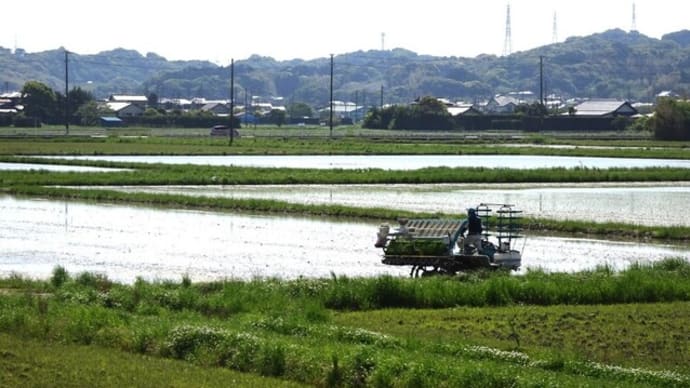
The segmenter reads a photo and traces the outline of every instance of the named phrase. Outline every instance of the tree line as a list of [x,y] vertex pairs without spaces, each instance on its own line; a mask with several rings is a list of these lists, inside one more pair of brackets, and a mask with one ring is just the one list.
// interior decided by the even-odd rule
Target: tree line
[[633,118],[621,116],[613,117],[581,117],[569,115],[549,115],[547,110],[541,103],[523,104],[516,107],[515,114],[507,115],[477,115],[453,117],[442,103],[435,98],[426,96],[411,105],[395,105],[383,108],[372,108],[364,119],[362,126],[372,129],[415,130],[472,130],[505,129],[531,131],[554,130],[585,131],[617,131],[626,130],[649,131],[659,140],[690,140],[690,101],[667,98],[660,99],[652,116],[648,117]]

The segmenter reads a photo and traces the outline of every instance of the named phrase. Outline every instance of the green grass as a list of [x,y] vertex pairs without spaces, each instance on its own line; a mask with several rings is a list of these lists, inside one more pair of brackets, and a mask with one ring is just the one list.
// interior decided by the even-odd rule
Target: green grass
[[3,186],[21,184],[54,185],[145,185],[167,184],[190,185],[217,184],[370,184],[374,183],[419,184],[446,183],[530,183],[583,182],[629,182],[690,181],[690,169],[654,167],[646,168],[612,168],[608,169],[588,168],[549,168],[529,169],[487,168],[480,167],[472,168],[431,167],[407,171],[400,171],[377,169],[330,169],[265,168],[226,166],[151,164],[98,161],[49,159],[5,156],[0,158],[0,162],[92,166],[131,169],[136,171],[96,172],[3,171],[0,182]]
[[[686,386],[690,381],[686,356],[690,341],[686,329],[690,321],[690,264],[682,260],[669,260],[650,266],[635,266],[619,273],[606,268],[572,274],[547,274],[536,271],[521,277],[498,272],[478,273],[469,276],[416,279],[387,277],[280,280],[274,279],[197,283],[185,276],[178,282],[149,283],[140,279],[131,285],[115,284],[100,274],[69,274],[58,266],[47,281],[24,281],[16,276],[0,280],[0,331],[17,339],[31,339],[45,345],[56,344],[113,350],[113,357],[130,358],[137,354],[183,361],[191,365],[228,369],[310,385],[464,386],[472,384],[502,386],[562,385],[567,386]],[[113,362],[113,375],[125,375],[128,366]]]
[[463,134],[459,137],[429,134],[414,133],[414,139],[406,132],[393,133],[370,131],[365,137],[347,136],[347,129],[339,137],[331,138],[326,136],[306,138],[298,135],[305,132],[285,130],[280,134],[237,138],[230,147],[227,139],[204,136],[186,137],[157,136],[133,137],[57,137],[5,138],[0,143],[0,155],[206,155],[321,154],[374,154],[403,155],[408,154],[483,155],[543,155],[597,157],[665,158],[684,159],[688,157],[688,144],[679,142],[642,141],[580,140],[568,141],[539,139],[539,144],[572,144],[573,148],[521,147],[504,146],[500,144],[529,143],[530,138],[521,139],[493,134],[489,140],[466,140]]
[[0,333],[0,386],[7,387],[200,387],[219,387],[223,386],[244,387],[270,386],[275,387],[295,387],[303,385],[292,382],[243,373],[222,368],[200,366],[181,361],[117,351],[110,348],[38,341],[33,339],[26,339]]
[[413,338],[419,342],[436,341],[447,344],[474,343],[498,349],[519,349],[536,357],[584,360],[596,360],[602,363],[612,363],[628,367],[667,365],[688,372],[687,359],[689,342],[686,335],[682,334],[690,320],[689,304],[685,302],[675,302],[668,304],[558,305],[548,307],[528,305],[488,308],[461,307],[439,310],[386,309],[373,311],[341,313],[334,316],[333,322],[342,325],[362,328],[400,338]]

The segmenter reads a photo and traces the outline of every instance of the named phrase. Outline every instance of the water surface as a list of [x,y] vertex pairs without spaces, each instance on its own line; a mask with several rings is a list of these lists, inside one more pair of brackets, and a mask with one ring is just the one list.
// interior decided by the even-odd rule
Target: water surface
[[14,163],[0,162],[0,171],[18,171],[41,170],[46,171],[69,172],[108,172],[121,171],[124,169],[114,168],[107,168],[87,166],[65,165],[38,164],[34,163]]
[[366,169],[373,168],[389,170],[411,170],[429,167],[475,167],[529,169],[561,167],[568,168],[584,167],[604,169],[618,167],[632,168],[663,167],[690,168],[690,160],[587,157],[548,156],[532,155],[242,155],[220,156],[123,156],[61,156],[56,158],[86,160],[147,163],[187,164],[225,166],[242,166],[280,168],[351,169]]
[[458,214],[481,203],[505,203],[514,204],[529,216],[561,220],[570,219],[575,220],[620,222],[643,225],[666,226],[677,225],[690,226],[690,219],[684,210],[690,202],[690,182],[652,183],[522,184],[425,184],[405,185],[401,184],[345,185],[260,185],[218,186],[132,186],[108,188],[129,192],[147,192],[235,198],[256,198],[277,200],[305,204],[333,204],[360,207],[376,207],[433,213]]
[[[86,271],[104,274],[116,281],[132,283],[138,276],[151,280],[180,280],[185,274],[195,281],[206,281],[230,278],[276,277],[288,279],[303,277],[329,277],[331,273],[353,277],[386,274],[406,277],[410,268],[383,265],[380,261],[381,251],[373,247],[377,225],[372,223],[331,221],[315,218],[252,215],[198,211],[169,210],[140,207],[14,198],[10,196],[0,196],[0,247],[0,277],[14,273],[37,278],[48,278],[56,265],[61,265],[71,273]],[[652,262],[667,257],[690,258],[690,247],[597,240],[530,236],[516,246],[524,252],[523,267],[541,267],[548,271],[576,271],[604,264],[620,270],[635,262]]]

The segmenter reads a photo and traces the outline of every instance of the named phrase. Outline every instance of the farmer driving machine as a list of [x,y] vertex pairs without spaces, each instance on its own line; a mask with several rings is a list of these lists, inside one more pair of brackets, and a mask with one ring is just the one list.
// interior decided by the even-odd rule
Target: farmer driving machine
[[[410,275],[416,277],[437,274],[446,274],[453,275],[460,272],[482,269],[497,269],[501,268],[516,270],[521,266],[521,252],[513,248],[515,240],[521,237],[521,211],[508,204],[481,204],[475,208],[468,209],[468,220],[430,219],[398,219],[399,225],[394,231],[388,223],[381,225],[377,234],[376,248],[382,248],[384,253],[382,261],[386,265],[411,266]],[[472,228],[473,216],[481,226]]]

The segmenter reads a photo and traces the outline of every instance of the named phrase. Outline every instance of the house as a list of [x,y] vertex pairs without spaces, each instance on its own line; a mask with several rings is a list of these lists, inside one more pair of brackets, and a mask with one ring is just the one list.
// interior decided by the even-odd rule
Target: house
[[144,108],[138,105],[133,103],[123,102],[107,102],[106,105],[108,108],[116,113],[117,117],[123,118],[126,117],[134,117],[141,116],[144,112]]
[[670,90],[666,90],[657,94],[656,97],[657,100],[661,98],[678,98],[679,96],[678,94]]
[[514,112],[516,107],[520,104],[520,100],[515,97],[503,95],[497,95],[492,98],[483,106],[483,111],[491,113],[504,113],[508,114]]
[[[333,103],[333,112],[334,116],[347,121],[351,122],[359,120],[363,118],[365,114],[365,107],[361,105],[357,105],[353,102],[349,102],[334,100]],[[331,108],[329,104],[328,106],[319,110],[320,115],[329,115]]]
[[124,123],[120,118],[111,116],[102,116],[104,117],[100,117],[100,123],[102,127],[107,128],[118,127],[122,127]]
[[601,117],[612,117],[623,116],[630,117],[639,113],[629,102],[620,100],[610,99],[593,99],[582,102],[578,105],[574,106],[574,115],[578,116]]
[[20,92],[8,92],[6,93],[0,94],[0,114],[6,115],[13,114],[23,110],[23,106],[21,104],[21,100],[22,96]]
[[22,94],[18,91],[13,91],[15,92],[8,92],[0,94],[0,99],[13,101],[12,102],[15,104],[19,104],[22,98]]
[[141,95],[111,95],[107,101],[117,103],[129,103],[133,104],[138,105],[143,108],[147,107],[148,101],[148,97]]
[[459,116],[474,115],[482,115],[482,112],[475,108],[470,104],[465,104],[461,105],[457,105],[447,106],[447,110],[450,115],[455,117]]
[[191,109],[192,105],[192,100],[180,98],[161,98],[157,104],[167,110],[175,110],[173,109],[186,110],[184,111]]
[[499,94],[490,99],[482,108],[484,112],[499,114],[512,114],[517,106],[523,104],[531,104],[538,101],[536,95],[530,91],[514,91],[507,94]]
[[9,99],[5,99],[0,97],[0,108],[13,108],[14,106],[11,100]]
[[228,105],[224,103],[212,102],[213,103],[208,103],[202,106],[199,110],[206,112],[210,112],[217,116],[226,116],[230,114],[230,109]]

